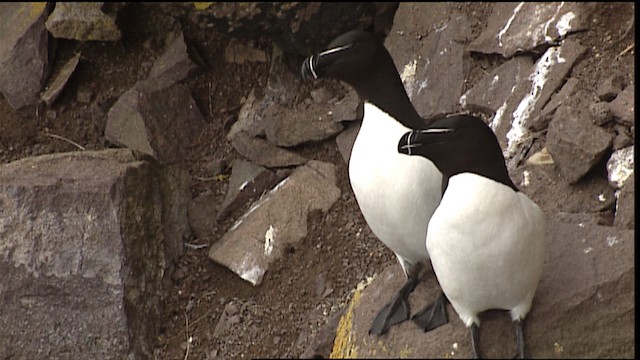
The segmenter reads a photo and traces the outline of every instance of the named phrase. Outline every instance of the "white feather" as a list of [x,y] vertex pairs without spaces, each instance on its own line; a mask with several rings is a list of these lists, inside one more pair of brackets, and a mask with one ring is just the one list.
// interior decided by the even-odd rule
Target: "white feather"
[[426,242],[434,270],[444,292],[458,314],[467,327],[474,323],[479,326],[478,313],[490,309],[510,310],[513,320],[524,319],[528,312],[542,272],[545,243],[545,221],[541,209],[525,195],[493,180],[472,173],[463,173],[451,177],[441,203],[431,219]]
[[400,154],[397,150],[398,142],[402,135],[411,129],[404,126],[374,105],[365,102],[363,122],[353,146],[349,166],[349,176],[355,196],[366,221],[375,235],[398,256],[401,264],[406,274],[406,267],[428,259],[425,238],[429,219],[440,201],[441,183],[442,175],[431,161],[423,157]]

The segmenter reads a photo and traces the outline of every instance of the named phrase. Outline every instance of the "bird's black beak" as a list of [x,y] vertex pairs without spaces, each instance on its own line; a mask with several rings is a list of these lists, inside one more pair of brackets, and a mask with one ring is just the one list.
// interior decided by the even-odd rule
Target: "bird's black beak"
[[304,60],[301,70],[301,74],[303,81],[307,81],[314,80],[318,78],[317,74],[315,70],[317,67],[317,63],[318,55],[312,55]]
[[403,154],[412,155],[412,149],[418,146],[420,146],[420,144],[415,142],[415,135],[416,131],[411,131],[404,134],[399,141],[398,146],[398,152]]

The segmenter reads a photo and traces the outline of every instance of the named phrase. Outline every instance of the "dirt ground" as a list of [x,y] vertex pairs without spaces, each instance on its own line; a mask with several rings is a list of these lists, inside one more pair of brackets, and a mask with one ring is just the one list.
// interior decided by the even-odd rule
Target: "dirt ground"
[[[322,324],[343,308],[356,284],[396,261],[393,255],[372,235],[360,213],[349,185],[346,166],[332,138],[323,142],[293,149],[306,157],[335,163],[342,197],[327,214],[313,213],[309,222],[309,235],[269,269],[261,286],[255,287],[208,258],[208,247],[186,246],[175,273],[166,283],[166,298],[160,338],[154,355],[156,359],[207,359],[220,358],[299,357]],[[59,99],[50,109],[42,108],[30,117],[18,116],[4,99],[0,100],[0,164],[24,157],[56,152],[79,151],[72,141],[87,149],[100,149],[112,147],[104,138],[107,111],[118,97],[138,80],[146,78],[153,61],[161,52],[166,29],[160,30],[157,22],[127,10],[128,15],[119,20],[124,38],[118,43],[77,42],[58,39],[52,64],[54,73],[76,52],[82,51],[81,63]],[[247,95],[255,86],[259,96],[266,83],[269,63],[234,64],[225,62],[224,50],[230,39],[227,35],[185,26],[185,37],[198,51],[206,65],[203,70],[186,81],[207,123],[207,128],[193,144],[183,144],[190,149],[189,170],[192,177],[191,190],[194,197],[205,191],[214,191],[221,203],[227,188],[227,180],[212,180],[211,163],[220,160],[229,165],[238,155],[225,137]],[[634,14],[633,4],[600,3],[594,15],[591,30],[575,35],[589,49],[583,60],[574,68],[572,75],[581,79],[592,89],[613,73],[627,74],[634,69],[635,49],[628,49],[634,42],[634,28],[625,28]],[[482,30],[489,5],[474,3],[457,4],[468,14],[476,36]],[[188,244],[205,246],[221,237],[243,209],[216,225],[213,239],[191,239]],[[271,43],[266,39],[255,39],[253,46],[271,54]],[[78,93],[92,93],[90,103],[79,101]],[[470,59],[471,73],[477,73],[481,63]],[[221,316],[226,319],[215,331]],[[492,71],[483,67],[481,73]]]

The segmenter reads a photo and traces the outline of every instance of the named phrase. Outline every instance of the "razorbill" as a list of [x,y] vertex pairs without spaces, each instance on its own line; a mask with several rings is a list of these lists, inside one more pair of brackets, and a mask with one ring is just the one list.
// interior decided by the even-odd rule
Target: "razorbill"
[[444,292],[465,325],[471,330],[472,356],[479,359],[478,330],[480,323],[478,314],[489,309],[508,309],[515,326],[518,357],[524,358],[525,350],[522,323],[530,309],[543,268],[545,245],[545,221],[542,210],[515,186],[509,176],[498,140],[490,128],[479,119],[468,116],[456,116],[436,120],[425,130],[415,130],[402,135],[398,145],[398,152],[431,159],[442,173],[446,184],[442,200],[429,222],[426,244],[434,271]]
[[[427,232],[427,225],[441,198],[442,175],[430,160],[420,157],[410,157],[397,153],[397,142],[401,135],[412,129],[424,128],[427,124],[416,111],[407,95],[392,58],[381,42],[368,32],[356,30],[342,35],[331,42],[326,49],[307,58],[302,65],[302,79],[331,78],[341,80],[353,87],[364,102],[364,115],[362,124],[353,146],[349,163],[349,178],[355,196],[364,218],[375,235],[394,252],[406,276],[406,282],[389,304],[385,305],[373,321],[370,332],[379,335],[384,334],[390,326],[408,319],[410,313],[406,299],[416,286],[429,258],[424,240]],[[424,330],[435,328],[448,322],[442,296],[427,311],[434,316]]]

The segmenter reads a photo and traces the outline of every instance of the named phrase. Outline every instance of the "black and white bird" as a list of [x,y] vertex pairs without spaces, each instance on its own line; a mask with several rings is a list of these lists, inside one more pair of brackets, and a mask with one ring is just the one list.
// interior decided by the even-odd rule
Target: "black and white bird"
[[480,358],[478,341],[479,313],[491,309],[503,309],[509,311],[515,326],[518,357],[524,357],[525,351],[522,323],[530,309],[543,268],[545,245],[545,221],[542,210],[515,186],[509,176],[498,140],[490,128],[479,119],[467,116],[457,116],[435,120],[427,129],[408,132],[400,138],[397,150],[401,153],[430,159],[442,172],[446,186],[441,202],[429,222],[426,244],[435,274],[446,296],[471,334],[473,357]]
[[[419,116],[408,97],[392,58],[381,42],[368,32],[356,30],[340,36],[331,42],[326,49],[307,58],[302,65],[302,79],[331,78],[341,80],[352,86],[364,102],[364,115],[362,124],[353,146],[349,163],[349,179],[358,204],[367,223],[375,235],[390,249],[394,252],[407,278],[406,283],[374,319],[370,332],[379,335],[385,333],[390,326],[408,319],[410,311],[406,300],[418,283],[429,257],[425,243],[428,222],[440,201],[442,175],[430,160],[420,157],[410,157],[397,153],[397,140],[408,130],[426,127],[426,122]],[[447,323],[443,296],[439,296],[437,301],[430,307],[421,312],[425,331]]]

